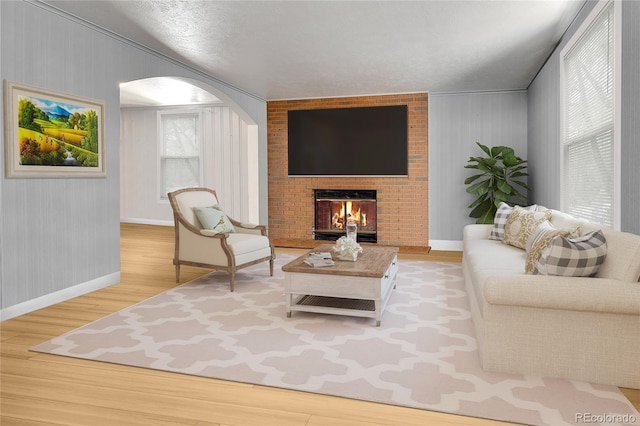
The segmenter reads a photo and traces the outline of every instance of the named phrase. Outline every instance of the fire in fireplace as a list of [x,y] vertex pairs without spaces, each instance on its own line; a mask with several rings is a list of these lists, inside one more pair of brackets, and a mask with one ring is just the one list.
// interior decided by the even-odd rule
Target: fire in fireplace
[[315,207],[315,216],[314,239],[319,240],[336,240],[342,236],[346,235],[346,224],[351,221],[357,224],[357,241],[362,242],[377,242],[377,219],[376,190],[337,190],[315,189],[314,193]]

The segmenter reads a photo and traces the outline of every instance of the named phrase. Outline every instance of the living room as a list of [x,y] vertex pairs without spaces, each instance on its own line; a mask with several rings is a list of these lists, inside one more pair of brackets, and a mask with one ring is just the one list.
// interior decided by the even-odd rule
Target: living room
[[[88,292],[117,284],[122,278],[120,235],[124,189],[131,181],[120,177],[127,171],[120,144],[120,83],[155,77],[172,76],[199,83],[226,97],[250,115],[257,126],[259,145],[257,197],[260,201],[257,216],[260,223],[269,223],[272,212],[269,203],[271,179],[268,163],[268,101],[173,60],[137,46],[36,1],[18,1],[0,3],[2,26],[1,78],[103,100],[105,104],[105,123],[107,176],[99,179],[3,179],[0,183],[0,205],[2,212],[0,247],[0,306],[3,320],[31,312]],[[561,207],[560,160],[559,51],[568,36],[575,32],[593,6],[589,4],[580,12],[566,36],[527,87],[516,90],[428,92],[428,152],[425,156],[428,175],[427,189],[421,196],[427,199],[428,216],[413,226],[422,232],[421,242],[407,245],[428,246],[433,250],[461,250],[463,224],[471,223],[467,207],[471,200],[464,187],[464,166],[469,156],[479,154],[475,140],[490,145],[509,145],[529,161],[530,201],[553,208]],[[640,28],[635,24],[640,18],[640,3],[625,0],[622,6],[622,86],[620,178],[620,230],[640,234],[640,188],[637,164],[640,160],[640,148],[636,135],[640,133],[640,85],[637,81],[639,59]],[[332,95],[321,93],[318,98],[331,99]],[[310,235],[312,225],[302,225]],[[80,52],[97,52],[88,57]]]
[[[123,199],[123,188],[131,184],[131,176],[119,177],[129,169],[118,148],[106,150],[107,175],[105,179],[33,180],[2,179],[3,229],[2,308],[6,316],[8,309],[82,284],[95,289],[118,282],[119,264],[118,234],[121,218],[147,217],[124,213],[119,209],[138,193]],[[557,139],[559,133],[558,68],[559,53],[557,49],[526,90],[499,92],[434,93],[428,96],[428,193],[428,219],[421,227],[427,227],[428,241],[421,243],[436,249],[459,248],[464,224],[472,222],[467,207],[473,200],[462,184],[466,176],[464,166],[469,157],[479,153],[475,141],[491,145],[508,145],[529,160],[530,200],[549,207],[560,208],[560,170]],[[110,146],[118,147],[116,135],[120,134],[119,83],[157,76],[176,76],[215,89],[246,111],[255,111],[254,120],[258,125],[258,176],[259,223],[268,223],[268,170],[266,102],[148,52],[90,28],[81,36],[72,38],[99,44],[104,65],[95,65],[95,71],[87,71],[85,66],[70,66],[80,60],[72,53],[63,62],[63,79],[39,71],[39,66],[29,66],[28,48],[19,49],[20,44],[38,46],[51,37],[32,33],[17,36],[13,26],[25,19],[42,19],[44,23],[37,27],[85,28],[80,24],[59,16],[36,2],[10,2],[3,5],[3,16],[16,16],[3,26],[7,48],[3,50],[3,77],[40,86],[67,90],[83,81],[87,88],[84,95],[105,100],[105,132]],[[635,51],[632,47],[637,43],[634,25],[623,25],[622,114],[620,122],[621,148],[620,229],[640,233],[637,214],[640,197],[636,173],[638,120],[627,116],[635,111]],[[59,262],[47,255],[61,246],[66,248],[72,263]],[[623,23],[635,14],[635,2],[623,2]],[[23,269],[19,260],[33,256],[42,260],[35,268]],[[42,207],[44,201],[48,211],[55,211],[56,227],[51,226]],[[52,48],[37,56],[52,64],[59,56],[49,57]],[[164,204],[165,221],[171,221],[169,205]],[[64,185],[64,196],[60,197],[59,185]],[[121,55],[131,55],[131,59],[120,60]],[[133,64],[145,63],[143,71]],[[26,228],[30,230],[26,235],[17,233]]]

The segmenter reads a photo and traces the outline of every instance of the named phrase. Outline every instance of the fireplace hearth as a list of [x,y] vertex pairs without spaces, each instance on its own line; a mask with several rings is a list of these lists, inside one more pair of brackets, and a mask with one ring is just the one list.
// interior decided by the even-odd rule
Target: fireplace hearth
[[346,224],[351,221],[357,224],[357,242],[377,243],[377,207],[376,190],[352,190],[314,189],[315,215],[313,235],[314,240],[336,240],[342,236],[346,235]]

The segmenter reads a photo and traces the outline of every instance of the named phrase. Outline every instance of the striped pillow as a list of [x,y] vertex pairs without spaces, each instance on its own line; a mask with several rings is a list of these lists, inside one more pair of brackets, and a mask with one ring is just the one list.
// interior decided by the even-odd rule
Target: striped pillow
[[602,231],[598,230],[577,238],[568,238],[560,236],[553,238],[549,244],[543,251],[533,271],[533,274],[581,277],[592,277],[596,275],[600,266],[604,262],[607,251],[607,246],[605,237]]
[[543,250],[547,247],[551,240],[559,235],[565,237],[569,236],[572,233],[568,230],[556,229],[549,221],[545,221],[537,226],[532,234],[528,238],[525,249],[527,253],[527,256],[525,264],[525,273],[530,274],[532,273]]

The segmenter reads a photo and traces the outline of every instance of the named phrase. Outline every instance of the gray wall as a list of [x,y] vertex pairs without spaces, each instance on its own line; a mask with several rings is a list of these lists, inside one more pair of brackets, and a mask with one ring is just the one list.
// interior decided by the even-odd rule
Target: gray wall
[[[534,202],[552,208],[560,208],[560,192],[559,188],[560,170],[559,156],[560,150],[560,52],[593,8],[595,2],[589,2],[583,9],[563,38],[557,48],[529,87],[528,106],[529,121],[528,134],[528,158],[530,162],[530,181],[533,190],[530,198]],[[622,1],[622,59],[621,164],[622,183],[621,230],[640,234],[640,64],[640,1]]]
[[[528,160],[529,183],[533,190],[529,194],[529,202],[560,209],[560,140],[560,71],[559,52],[593,8],[595,2],[589,2],[585,6],[546,63],[527,90],[521,92],[429,94],[429,236],[432,249],[461,249],[462,227],[474,221],[468,215],[468,206],[474,198],[465,192],[464,179],[471,172],[463,168],[469,156],[477,154],[476,140],[486,145],[508,145],[516,148],[516,153]],[[621,230],[640,235],[640,77],[640,1],[622,1],[622,74],[621,151],[622,195]]]
[[476,221],[468,216],[470,210],[466,207],[473,202],[475,197],[466,193],[465,178],[474,174],[474,170],[464,168],[470,156],[484,155],[475,142],[489,146],[511,146],[519,157],[527,158],[527,94],[525,90],[511,92],[488,92],[445,94],[430,94],[429,99],[429,238],[431,247],[436,250],[454,250],[461,249],[462,231],[463,226]]
[[[259,125],[260,173],[260,206],[265,206],[260,218],[266,221],[267,192],[266,105],[264,101],[182,65],[135,46],[118,37],[71,18],[63,16],[43,4],[24,1],[1,1],[0,6],[0,78],[100,100],[105,102],[105,125],[106,178],[50,179],[6,179],[3,172],[0,181],[0,305],[4,319],[98,288],[118,282],[120,269],[119,224],[120,183],[119,146],[120,125],[119,82],[158,76],[178,76],[197,80],[220,90],[241,107]],[[4,150],[0,150],[0,164],[4,164]],[[0,121],[0,134],[4,135],[4,123]]]
[[621,149],[622,167],[622,198],[621,229],[625,231],[640,234],[640,23],[640,1],[626,1],[622,2],[622,114],[621,133],[622,145]]

